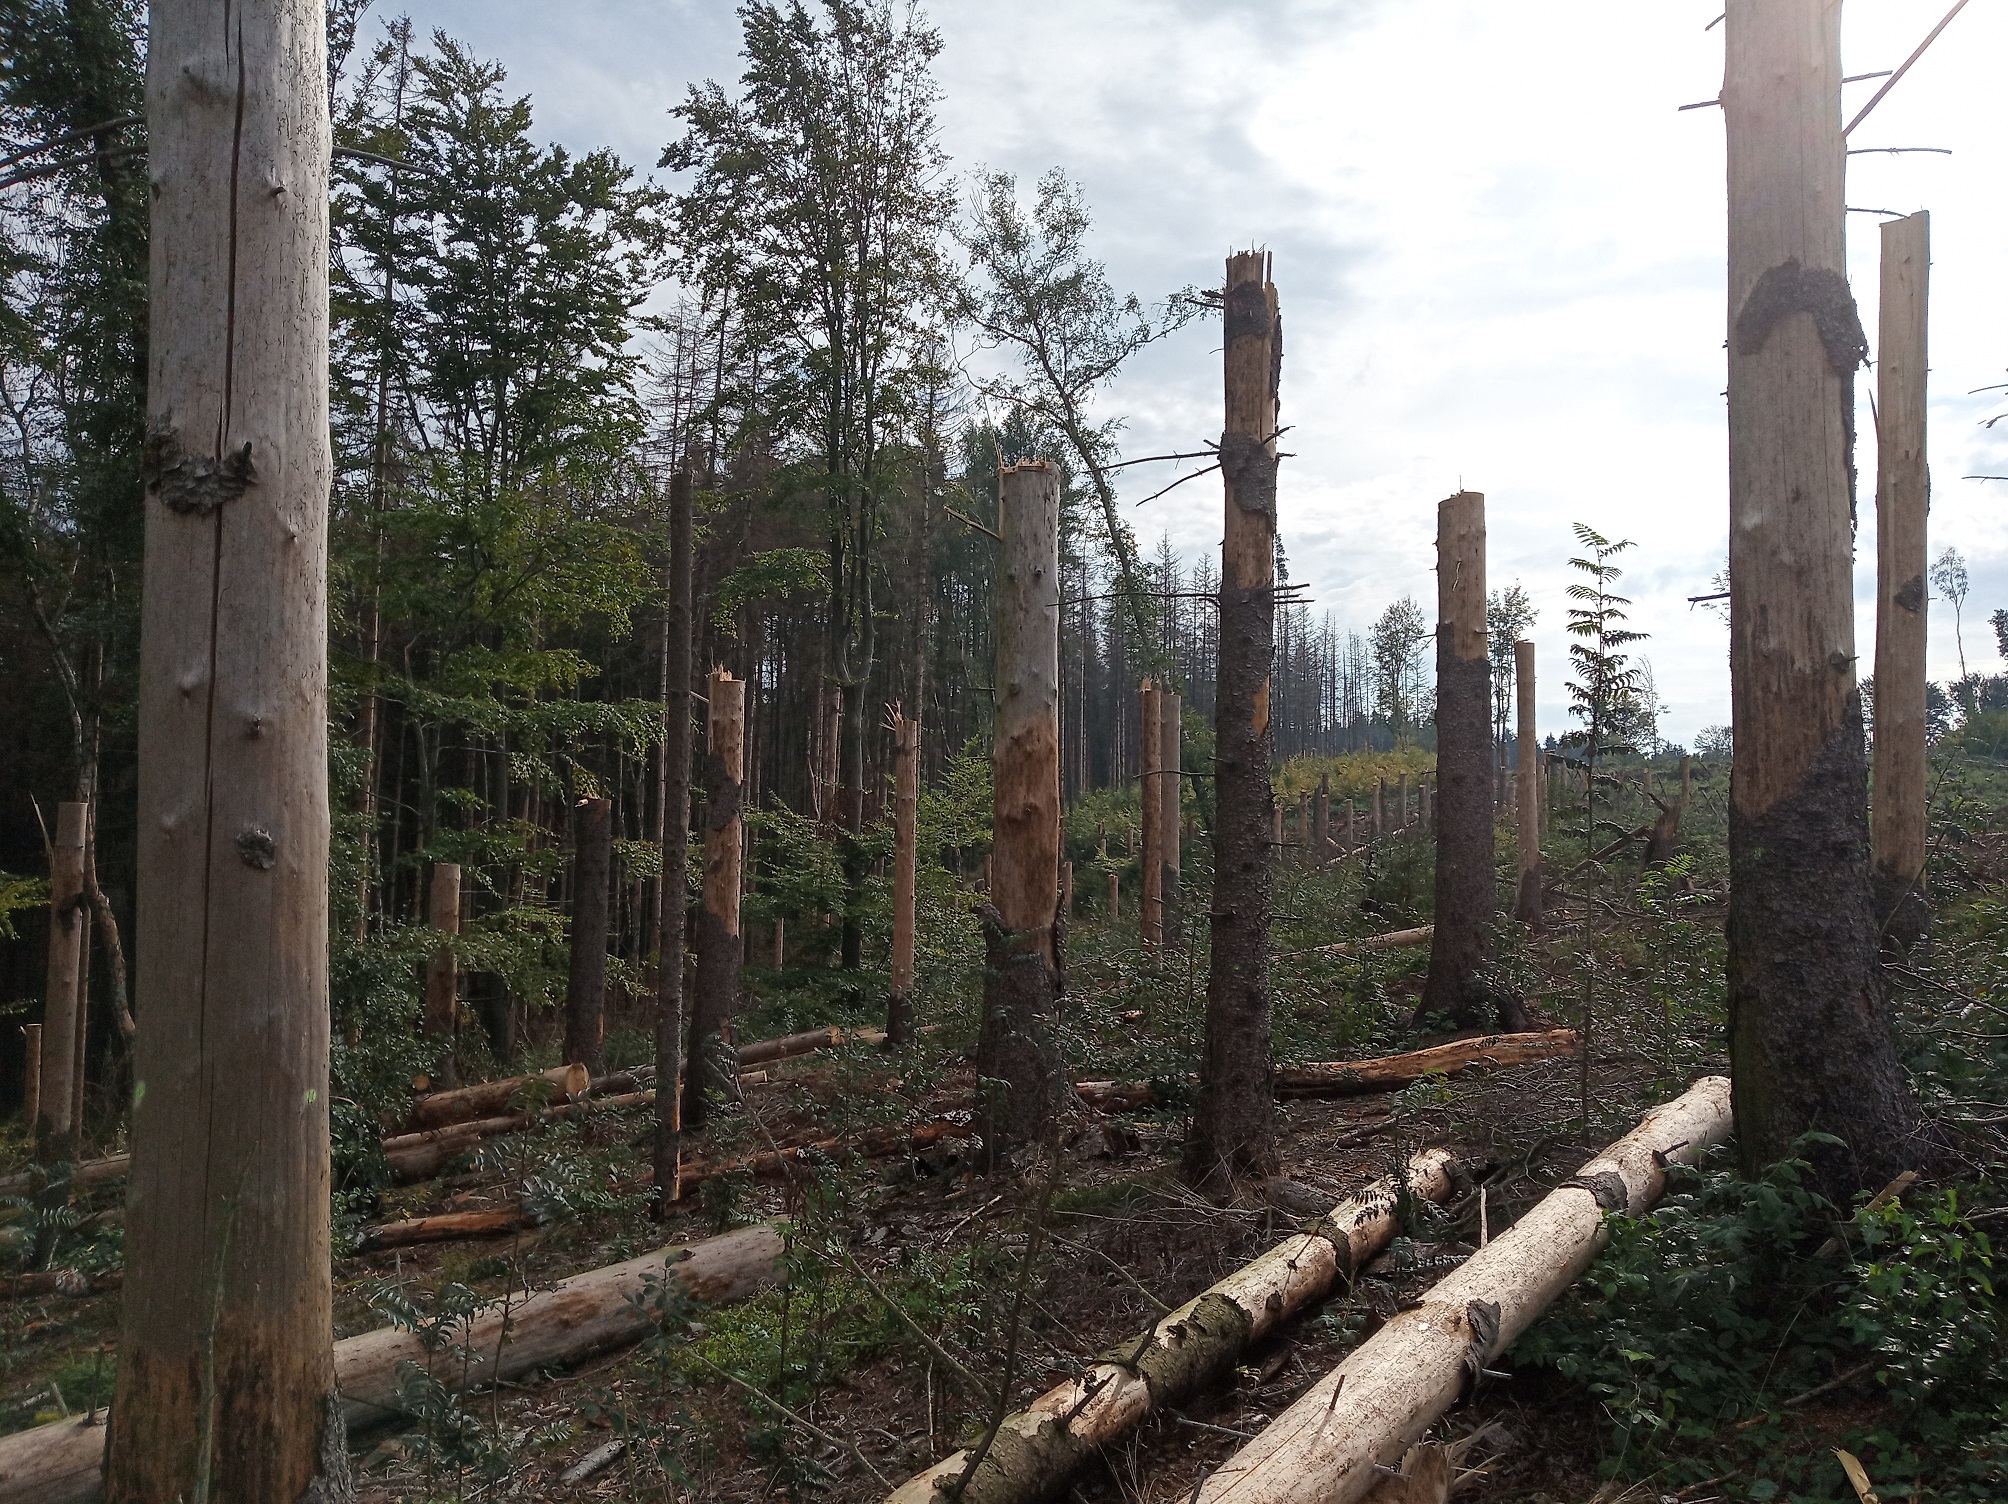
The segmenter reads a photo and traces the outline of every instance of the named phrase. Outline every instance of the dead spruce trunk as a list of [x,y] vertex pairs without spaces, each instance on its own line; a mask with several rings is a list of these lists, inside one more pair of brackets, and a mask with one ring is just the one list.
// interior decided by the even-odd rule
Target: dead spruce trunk
[[604,1029],[605,988],[612,847],[612,801],[606,797],[580,799],[574,808],[574,881],[569,973],[565,1009],[565,1050],[567,1059],[584,1062],[592,1074],[599,1070]]
[[1375,1464],[1392,1466],[1470,1383],[1472,1366],[1483,1367],[1499,1354],[1586,1269],[1608,1238],[1607,1210],[1639,1215],[1663,1194],[1666,1162],[1689,1163],[1703,1149],[1726,1138],[1730,1128],[1729,1083],[1720,1077],[1702,1079],[1682,1097],[1649,1112],[1639,1127],[1586,1164],[1576,1175],[1428,1292],[1419,1304],[1398,1314],[1208,1477],[1195,1496],[1201,1504],[1348,1504],[1367,1496],[1382,1480]]
[[81,1083],[73,1067],[86,1017],[80,986],[84,943],[84,870],[90,806],[82,802],[60,803],[50,866],[49,927],[42,1046],[43,1050],[38,1119],[34,1121],[39,1159],[49,1163],[70,1158],[75,1101]]
[[[1179,1405],[1220,1383],[1248,1349],[1321,1300],[1389,1244],[1399,1227],[1398,1199],[1392,1182],[1384,1180],[1339,1203],[1307,1230],[1289,1238],[1104,1355],[1080,1376],[1056,1386],[1004,1420],[994,1444],[959,1496],[963,1504],[1036,1504],[1062,1496],[1072,1476],[1102,1448],[1143,1423],[1155,1411]],[[1465,1180],[1449,1154],[1439,1148],[1417,1155],[1406,1169],[1410,1194],[1441,1203]],[[940,1504],[967,1467],[967,1453],[958,1452],[896,1488],[885,1504]]]
[[[458,980],[457,960],[450,943],[441,942],[427,961],[422,1028],[426,1036],[447,1041],[437,1078],[449,1085],[453,1085],[453,1041],[456,1032]],[[458,863],[435,862],[431,876],[428,926],[445,937],[458,934],[460,927],[462,869]]]
[[1543,926],[1543,898],[1540,873],[1541,859],[1541,807],[1536,708],[1536,655],[1534,642],[1522,640],[1514,643],[1517,723],[1517,827],[1518,885],[1514,917],[1538,932]]
[[[691,739],[690,679],[692,663],[692,535],[693,477],[686,467],[672,477],[669,495],[669,553],[664,584],[666,618],[663,645],[665,660],[662,670],[664,733],[663,747],[661,877],[658,896],[659,949],[654,1025],[657,1080],[676,1084],[684,1075],[685,962],[688,934],[688,878]],[[677,1170],[681,1153],[682,1093],[673,1086],[658,1093],[652,1155],[659,1193],[651,1205],[660,1219],[678,1197]]]
[[1269,1088],[1271,1045],[1269,942],[1273,880],[1271,838],[1273,737],[1270,709],[1274,646],[1274,586],[1281,333],[1279,307],[1266,253],[1250,251],[1228,258],[1224,307],[1225,421],[1219,450],[1226,497],[1219,603],[1215,774],[1216,824],[1203,1070],[1183,1167],[1188,1178],[1203,1185],[1275,1172],[1274,1107]]
[[1142,847],[1139,916],[1139,938],[1145,946],[1161,946],[1164,937],[1163,914],[1162,803],[1161,793],[1162,771],[1161,715],[1158,689],[1146,678],[1139,691],[1140,765],[1139,794]]
[[1915,1162],[1916,1108],[1903,1083],[1888,1026],[1870,887],[1866,773],[1853,624],[1853,374],[1866,352],[1844,266],[1844,145],[1839,118],[1839,10],[1823,0],[1730,0],[1723,104],[1728,138],[1731,667],[1734,742],[1729,840],[1731,875],[1727,936],[1729,1030],[1740,1158],[1751,1171],[1787,1156],[1809,1128],[1844,1141],[1811,1152],[1820,1188],[1842,1204],[1857,1186],[1884,1183]]
[[740,898],[743,852],[742,822],[744,725],[744,685],[720,666],[706,680],[709,700],[703,890],[696,937],[696,964],[682,1120],[686,1126],[700,1126],[709,1114],[709,1097],[728,1093],[734,1086],[733,1056],[723,1032],[735,1013],[741,969]]
[[914,1028],[915,943],[916,939],[917,823],[919,783],[919,721],[896,714],[893,721],[895,774],[894,785],[893,934],[891,956],[891,984],[888,998],[885,1032],[887,1044],[896,1047],[912,1043]]
[[1926,839],[1926,582],[1929,485],[1926,442],[1929,215],[1921,212],[1881,225],[1881,290],[1877,352],[1877,616],[1875,666],[1872,843],[1875,912],[1885,937],[1901,951],[1923,939],[1930,920],[1924,890]]
[[1065,1084],[1052,1026],[1064,972],[1064,933],[1059,923],[1060,793],[1058,720],[1059,472],[1045,461],[1006,467],[1000,479],[995,690],[993,730],[993,844],[989,901],[977,910],[985,945],[983,1008],[977,1053],[985,1153],[993,1160],[1004,1148],[1036,1138],[1064,1102]]
[[1167,940],[1175,938],[1178,930],[1182,857],[1182,696],[1170,688],[1161,686],[1158,692],[1160,732],[1159,768],[1160,798],[1162,928]]
[[331,1352],[328,1078],[327,516],[331,481],[328,393],[328,111],[323,7],[318,0],[275,0],[229,12],[192,0],[157,0],[151,5],[146,83],[151,220],[144,568],[138,689],[137,1007],[126,1282],[106,1492],[121,1504],[203,1497],[211,1504],[301,1499],[341,1448]]

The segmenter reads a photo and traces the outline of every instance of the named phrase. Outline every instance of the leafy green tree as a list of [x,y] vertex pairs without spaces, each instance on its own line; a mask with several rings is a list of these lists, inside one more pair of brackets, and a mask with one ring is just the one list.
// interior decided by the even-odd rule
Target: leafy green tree
[[1387,607],[1369,632],[1374,702],[1396,746],[1405,744],[1413,737],[1415,725],[1426,718],[1424,702],[1424,646],[1433,637],[1419,604],[1411,597],[1405,597]]
[[[750,0],[740,8],[745,66],[736,95],[712,81],[693,88],[674,113],[684,131],[664,152],[661,164],[689,176],[674,210],[679,264],[690,281],[732,300],[744,339],[763,354],[764,417],[801,465],[801,486],[821,494],[829,560],[826,671],[843,692],[838,814],[850,838],[845,869],[854,895],[865,878],[861,853],[868,691],[878,647],[879,542],[890,445],[912,408],[941,286],[940,240],[954,209],[934,112],[938,91],[930,70],[941,40],[910,11],[898,16],[886,0]],[[849,970],[862,965],[862,929],[846,916],[842,959]]]

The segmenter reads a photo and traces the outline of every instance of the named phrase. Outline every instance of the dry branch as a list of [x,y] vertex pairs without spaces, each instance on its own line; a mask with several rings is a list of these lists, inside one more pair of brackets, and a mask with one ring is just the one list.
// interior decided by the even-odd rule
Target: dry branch
[[[964,1504],[1032,1504],[1061,1495],[1071,1475],[1096,1452],[1162,1408],[1177,1405],[1218,1382],[1249,1347],[1318,1302],[1389,1242],[1398,1229],[1398,1195],[1385,1179],[1335,1206],[1310,1229],[1289,1238],[1111,1351],[1079,1377],[1057,1386],[1007,1418],[960,1496]],[[963,1475],[968,1457],[960,1451],[907,1482],[889,1496],[886,1504],[936,1504],[942,1486]],[[1456,1176],[1450,1154],[1430,1149],[1411,1161],[1408,1173],[1412,1194],[1440,1202],[1449,1199]]]
[[1400,1313],[1210,1476],[1196,1493],[1199,1504],[1346,1504],[1363,1497],[1381,1480],[1377,1466],[1393,1465],[1489,1363],[1586,1269],[1607,1238],[1607,1210],[1637,1215],[1660,1198],[1667,1162],[1689,1162],[1703,1149],[1727,1138],[1732,1125],[1728,1079],[1710,1076],[1680,1098],[1650,1111],[1637,1128],[1590,1161],[1571,1179],[1431,1290],[1418,1305]]

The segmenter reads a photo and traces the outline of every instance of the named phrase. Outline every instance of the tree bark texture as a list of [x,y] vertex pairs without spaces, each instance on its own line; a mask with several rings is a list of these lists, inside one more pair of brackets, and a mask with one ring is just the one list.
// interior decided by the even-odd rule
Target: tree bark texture
[[46,984],[42,1040],[43,1058],[51,1067],[42,1073],[39,1117],[35,1122],[38,1154],[46,1163],[70,1158],[74,1111],[80,1080],[73,1066],[86,1019],[81,992],[84,934],[84,870],[90,806],[82,802],[62,802],[59,808],[50,868],[50,906]]
[[[441,1077],[450,1081],[452,1065],[452,1040],[456,1031],[458,975],[456,957],[450,944],[441,944],[433,951],[427,966],[422,1029],[427,1036],[448,1041]],[[458,863],[437,862],[432,870],[428,919],[430,927],[445,936],[459,934],[462,874]]]
[[691,725],[690,682],[692,663],[693,592],[692,546],[693,477],[687,468],[672,477],[669,498],[669,552],[664,581],[665,613],[663,684],[662,875],[659,891],[657,990],[654,1025],[657,1080],[669,1085],[657,1094],[653,1157],[656,1187],[663,1188],[653,1203],[658,1216],[665,1215],[679,1194],[676,1171],[681,1157],[682,1093],[676,1086],[684,1076],[685,959],[687,935]]
[[604,1031],[605,987],[612,858],[612,800],[603,796],[578,800],[573,812],[574,870],[570,962],[565,1010],[565,1051],[566,1059],[585,1063],[590,1074],[599,1072]]
[[1486,616],[1486,538],[1483,494],[1463,491],[1438,504],[1437,761],[1435,907],[1430,968],[1417,1012],[1448,1018],[1459,1028],[1482,1027],[1493,1014],[1480,973],[1486,958],[1486,931],[1497,915],[1490,676]]
[[985,942],[984,998],[977,1057],[986,1155],[1039,1136],[1064,1101],[1065,1084],[1052,1022],[1063,983],[1064,931],[1059,921],[1060,795],[1058,720],[1059,688],[1059,470],[1048,462],[1036,461],[1003,469],[1000,488],[993,762],[993,840],[989,902],[977,910]]
[[1843,139],[1840,126],[1839,8],[1823,0],[1730,0],[1723,104],[1728,135],[1730,526],[1732,716],[1735,739],[1730,816],[1731,881],[1727,930],[1729,1025],[1739,1156],[1750,1171],[1790,1155],[1806,1130],[1821,1129],[1844,1143],[1811,1151],[1820,1187],[1842,1201],[1858,1184],[1882,1184],[1913,1162],[1917,1112],[1903,1082],[1887,1022],[1870,885],[1866,779],[1852,604],[1853,378],[1866,346],[1845,277]]
[[23,1108],[23,1121],[32,1129],[38,1120],[40,1109],[41,1063],[43,1024],[24,1025]]
[[[959,1497],[966,1504],[1033,1504],[1064,1496],[1070,1479],[1103,1448],[1144,1423],[1154,1412],[1183,1404],[1221,1383],[1244,1354],[1352,1278],[1399,1232],[1401,1197],[1391,1179],[1385,1179],[1340,1202],[1305,1231],[1295,1234],[1114,1348],[1077,1378],[1066,1380],[1006,1417],[991,1448]],[[1405,1169],[1410,1196],[1440,1204],[1469,1182],[1446,1151],[1433,1148],[1415,1156]],[[966,1470],[969,1454],[959,1451],[899,1486],[884,1504],[937,1504]]]
[[1728,1137],[1728,1081],[1713,1076],[1700,1081],[1681,1098],[1652,1110],[1633,1131],[1595,1157],[1518,1221],[1386,1324],[1209,1476],[1194,1497],[1202,1504],[1349,1504],[1365,1497],[1382,1481],[1375,1464],[1391,1466],[1472,1383],[1474,1374],[1510,1345],[1587,1267],[1609,1238],[1607,1211],[1637,1216],[1663,1195],[1667,1163],[1691,1163],[1704,1149]]
[[1160,692],[1148,678],[1139,689],[1140,762],[1140,818],[1142,842],[1139,936],[1145,946],[1161,946],[1164,936],[1162,793],[1162,744]]
[[1162,685],[1158,692],[1160,735],[1160,813],[1162,929],[1168,939],[1176,934],[1180,902],[1182,775],[1182,695]]
[[919,721],[898,714],[894,718],[894,786],[893,935],[891,957],[891,985],[888,1000],[885,1032],[888,1044],[901,1047],[912,1041],[914,1021],[918,797],[919,789]]
[[1922,939],[1930,920],[1924,890],[1926,839],[1926,771],[1927,523],[1929,492],[1926,440],[1929,215],[1921,212],[1881,225],[1881,288],[1877,353],[1877,592],[1872,815],[1873,897],[1884,937],[1905,951]]
[[153,0],[146,78],[151,200],[148,439],[143,461],[146,536],[138,704],[137,1000],[144,1023],[135,1040],[126,1287],[106,1491],[119,1504],[202,1498],[213,1504],[300,1500],[328,1468],[346,1470],[331,1351],[328,1080],[328,874],[326,528],[331,479],[328,395],[328,112],[323,5],[309,0],[226,8],[209,0]]
[[1515,641],[1517,776],[1516,781],[1518,876],[1515,918],[1538,932],[1543,926],[1543,899],[1541,881],[1541,809],[1536,707],[1536,650],[1532,641]]
[[1277,1169],[1273,1101],[1269,1089],[1271,1054],[1269,942],[1273,880],[1270,828],[1274,739],[1270,705],[1274,650],[1274,557],[1277,522],[1277,432],[1282,341],[1279,305],[1267,253],[1250,251],[1228,258],[1224,304],[1224,427],[1220,447],[1225,519],[1219,604],[1215,774],[1216,828],[1203,1072],[1184,1163],[1188,1178],[1210,1184],[1247,1175],[1267,1177]]
[[698,915],[690,1042],[682,1111],[684,1125],[701,1126],[709,1113],[709,1098],[729,1093],[735,1086],[736,1064],[724,1030],[735,1014],[742,962],[740,903],[743,853],[744,685],[720,666],[707,679],[709,707],[706,760],[706,801],[702,903]]

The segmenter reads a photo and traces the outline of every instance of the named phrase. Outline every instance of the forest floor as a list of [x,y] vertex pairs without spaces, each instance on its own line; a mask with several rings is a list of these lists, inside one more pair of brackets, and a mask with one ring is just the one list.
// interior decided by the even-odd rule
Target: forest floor
[[[788,1219],[787,1289],[689,1314],[641,1347],[458,1401],[437,1391],[405,1430],[361,1439],[360,1499],[871,1500],[983,1431],[982,1386],[1024,1402],[1294,1230],[1304,1219],[1255,1187],[1224,1205],[1193,1195],[1175,1174],[1205,990],[1190,916],[1182,943],[1145,955],[1130,919],[1097,912],[1085,882],[1072,935],[1062,1048],[1076,1078],[1155,1081],[1161,1105],[1135,1113],[1074,1112],[1058,1138],[984,1177],[965,1138],[894,1157],[813,1162],[783,1181],[713,1178],[659,1225],[645,1209],[650,1113],[609,1110],[493,1141],[441,1180],[353,1197],[341,1229],[441,1211],[531,1204],[548,1220],[527,1234],[337,1259],[337,1334],[451,1316],[473,1304],[758,1219]],[[1996,1109],[2008,1072],[1993,1028],[1907,1039],[1913,1070],[1968,1161],[1960,1186],[1874,1230],[1848,1275],[1802,1278],[1808,1247],[1841,1217],[1782,1184],[1754,1198],[1720,1170],[1684,1179],[1676,1218],[1640,1224],[1440,1429],[1448,1437],[1492,1427],[1456,1497],[1478,1501],[1850,1499],[1832,1448],[1853,1444],[1891,1499],[2008,1497],[2008,1380],[1980,1378],[2008,1361],[2008,1318],[1989,1283],[1986,1219],[2003,1201]],[[1278,1104],[1283,1173],[1334,1201],[1393,1171],[1418,1147],[1447,1145],[1477,1169],[1486,1190],[1440,1213],[1426,1206],[1364,1278],[1248,1356],[1229,1387],[1145,1425],[1077,1480],[1071,1497],[1094,1504],[1172,1504],[1396,1309],[1524,1211],[1651,1105],[1722,1068],[1722,780],[1696,786],[1685,854],[1669,872],[1641,874],[1635,854],[1573,877],[1544,939],[1502,929],[1495,981],[1590,1040],[1585,1056],[1419,1083],[1387,1096]],[[1393,837],[1371,855],[1316,868],[1287,854],[1279,870],[1275,987],[1276,1055],[1283,1062],[1360,1058],[1434,1041],[1412,1018],[1426,951],[1330,956],[1307,948],[1428,921],[1430,860],[1423,842]],[[711,1160],[894,1124],[969,1121],[974,970],[937,977],[921,1044],[897,1055],[858,1044],[781,1063],[722,1112],[690,1148]],[[1941,906],[1964,937],[1905,971],[1935,1008],[1948,988],[1988,1018],[2008,995],[2008,909],[1995,900],[2004,810],[1992,775],[1971,775],[1943,801]],[[107,1400],[118,1294],[0,1301],[0,1431]],[[749,970],[742,1040],[830,1022],[875,1023],[810,951],[796,968]],[[78,1265],[116,1261],[116,1188],[79,1204]],[[561,1474],[611,1439],[628,1443],[619,1458],[576,1485]],[[610,1068],[647,1058],[636,1029],[609,1038]],[[1936,1424],[1896,1388],[1937,1389]],[[1925,1288],[1890,1288],[1890,1268],[1928,1270]],[[1015,1343],[1011,1298],[1037,1246]],[[1923,1352],[1913,1376],[1898,1350]]]

